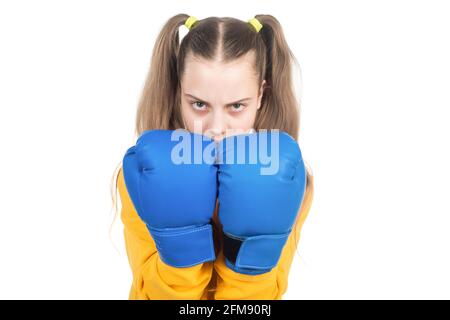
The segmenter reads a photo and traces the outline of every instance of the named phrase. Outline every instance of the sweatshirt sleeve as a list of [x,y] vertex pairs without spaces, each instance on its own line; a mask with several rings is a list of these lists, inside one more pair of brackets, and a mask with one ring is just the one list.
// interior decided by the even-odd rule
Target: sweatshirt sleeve
[[257,275],[248,275],[235,272],[226,266],[222,249],[219,253],[214,265],[214,270],[217,274],[217,284],[214,299],[219,300],[230,300],[234,299],[245,300],[281,300],[283,295],[287,289],[289,272],[300,236],[301,229],[311,207],[313,192],[312,176],[308,176],[309,181],[306,192],[295,223],[290,235],[282,251],[278,264],[268,273]]
[[167,265],[160,259],[155,243],[150,234],[146,226],[137,213],[132,203],[125,185],[122,168],[119,171],[117,181],[122,206],[121,211],[121,219],[124,225],[124,236],[127,255],[133,278],[131,288],[129,295],[129,300],[177,300],[182,299],[207,300],[206,288],[210,282],[213,266],[212,262],[208,262],[185,268],[178,268]]

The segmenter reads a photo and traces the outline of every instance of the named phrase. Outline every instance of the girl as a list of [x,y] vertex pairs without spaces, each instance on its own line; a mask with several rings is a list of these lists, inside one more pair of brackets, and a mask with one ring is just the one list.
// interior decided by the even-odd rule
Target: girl
[[[145,130],[162,129],[174,130],[184,128],[191,132],[206,135],[217,141],[235,132],[268,129],[279,129],[297,140],[299,128],[299,112],[291,76],[291,67],[295,59],[286,42],[279,22],[272,15],[258,15],[246,23],[238,19],[212,17],[199,20],[184,14],[178,14],[167,21],[157,39],[152,56],[151,65],[139,104],[136,119],[136,135],[140,136]],[[287,288],[288,275],[302,226],[311,206],[313,194],[313,178],[310,169],[306,166],[306,190],[292,230],[283,249],[277,265],[268,272],[261,274],[245,274],[237,272],[227,267],[222,249],[222,230],[216,206],[213,217],[214,237],[217,259],[181,269],[167,264],[160,259],[154,240],[133,205],[125,183],[121,163],[113,176],[113,189],[119,192],[122,205],[121,211],[127,255],[133,276],[129,299],[281,299]],[[179,28],[182,24],[188,27],[189,31],[179,44]]]

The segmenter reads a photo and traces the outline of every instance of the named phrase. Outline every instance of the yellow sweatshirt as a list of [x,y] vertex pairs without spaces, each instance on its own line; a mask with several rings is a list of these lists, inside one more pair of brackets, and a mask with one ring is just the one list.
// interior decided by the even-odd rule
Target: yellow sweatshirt
[[154,242],[145,224],[138,215],[131,201],[125,183],[121,167],[117,179],[118,187],[122,205],[121,212],[121,219],[124,225],[124,235],[127,254],[133,277],[129,298],[131,300],[163,300],[192,299],[209,300],[256,299],[277,300],[281,299],[287,288],[289,271],[300,235],[300,231],[311,206],[313,194],[313,181],[312,176],[308,174],[306,192],[293,229],[283,250],[277,266],[267,273],[259,275],[248,275],[236,273],[226,267],[221,247],[222,229],[217,214],[218,204],[216,207],[213,218],[214,223],[214,237],[217,259],[213,261],[186,268],[177,268],[167,265],[160,259]]

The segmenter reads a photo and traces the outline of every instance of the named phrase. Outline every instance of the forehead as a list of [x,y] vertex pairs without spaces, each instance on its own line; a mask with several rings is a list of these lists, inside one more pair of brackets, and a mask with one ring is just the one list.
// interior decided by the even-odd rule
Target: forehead
[[215,60],[208,60],[190,55],[186,56],[184,73],[181,80],[183,91],[195,95],[202,95],[202,99],[207,94],[211,94],[215,95],[220,94],[226,96],[233,96],[245,94],[254,91],[257,86],[257,79],[254,68],[254,54],[250,53],[239,58],[227,63]]

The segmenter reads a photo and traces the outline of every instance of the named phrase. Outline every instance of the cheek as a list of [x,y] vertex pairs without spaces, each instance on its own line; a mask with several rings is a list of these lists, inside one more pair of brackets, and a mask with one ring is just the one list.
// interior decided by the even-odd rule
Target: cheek
[[202,133],[204,129],[204,117],[201,116],[192,109],[189,105],[183,104],[181,110],[182,117],[184,121],[187,130],[191,132],[198,133]]
[[255,107],[249,107],[240,114],[235,116],[231,116],[232,119],[231,124],[231,129],[247,131],[255,126],[254,125],[257,110],[255,105]]

